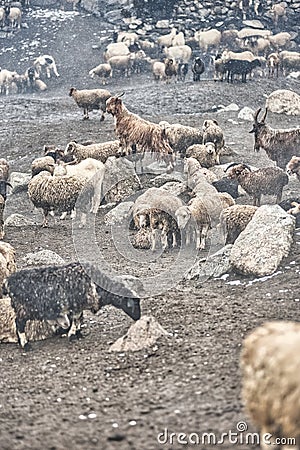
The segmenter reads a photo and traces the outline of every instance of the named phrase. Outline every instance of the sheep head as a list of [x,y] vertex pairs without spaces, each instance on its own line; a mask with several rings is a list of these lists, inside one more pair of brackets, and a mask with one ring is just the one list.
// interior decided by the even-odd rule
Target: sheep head
[[72,97],[74,93],[75,94],[77,91],[77,89],[73,87],[72,86],[69,92],[69,96]]
[[191,213],[189,207],[187,206],[182,206],[178,208],[175,213],[175,216],[178,226],[179,229],[182,230],[185,228],[191,217]]
[[213,119],[207,119],[209,120],[205,120],[202,127],[202,130],[205,131],[210,127],[212,126],[215,127],[213,126],[218,126],[218,124],[217,120]]
[[298,172],[300,168],[300,158],[294,155],[288,163],[286,167],[286,171],[288,175],[291,175]]

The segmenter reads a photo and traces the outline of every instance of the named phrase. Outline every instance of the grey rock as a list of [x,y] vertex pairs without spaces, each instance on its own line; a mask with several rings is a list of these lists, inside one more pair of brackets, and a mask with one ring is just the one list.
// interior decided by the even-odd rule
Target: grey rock
[[156,25],[155,25],[157,29],[168,29],[170,26],[170,21],[168,20],[160,20],[158,21],[157,21]]
[[171,182],[183,182],[184,180],[182,174],[179,172],[174,172],[170,174],[167,174],[165,173],[158,176],[151,180],[151,185],[158,188],[162,186],[166,183]]
[[27,188],[28,184],[31,179],[31,175],[26,173],[20,172],[12,172],[10,175],[10,184],[12,185],[13,193],[21,192],[22,191],[27,190]]
[[219,277],[224,274],[232,270],[232,265],[229,260],[232,245],[227,245],[221,249],[207,258],[200,259],[196,262],[185,276],[185,280],[190,280],[195,279],[203,282],[210,278],[215,277]]
[[125,200],[136,192],[141,188],[141,183],[134,169],[133,163],[124,158],[109,157],[105,163],[106,169],[103,184],[103,192],[106,202],[117,202]]
[[62,258],[56,253],[50,250],[42,250],[40,251],[26,254],[23,258],[24,263],[28,266],[55,265],[60,265],[65,264],[65,260]]
[[107,213],[104,218],[104,221],[106,225],[114,225],[123,223],[129,216],[129,212],[132,207],[135,203],[130,201],[128,202],[122,202],[114,208]]
[[295,116],[300,115],[300,96],[296,93],[290,90],[286,90],[282,89],[283,90],[276,90],[270,94],[266,101],[266,107],[272,112],[280,114],[295,115]]
[[159,338],[167,337],[170,334],[165,331],[153,316],[144,316],[132,325],[124,336],[118,339],[115,343],[111,345],[110,350],[111,351],[121,352],[126,351],[137,351],[153,346]]
[[35,222],[33,220],[26,217],[20,214],[10,214],[5,220],[5,221],[4,225],[7,227],[21,227],[26,226],[35,225]]
[[254,119],[253,119],[255,111],[252,109],[248,107],[245,107],[241,109],[238,114],[238,118],[243,120],[253,122]]
[[186,184],[182,182],[171,181],[166,183],[160,188],[166,191],[172,195],[176,196],[176,197],[184,193],[187,189],[187,188]]
[[241,233],[233,245],[230,255],[230,262],[236,271],[243,274],[250,275],[263,276],[270,275],[276,271],[283,258],[288,256],[293,240],[293,234],[295,227],[295,220],[291,215],[286,213],[279,205],[263,205],[256,212],[244,231]]

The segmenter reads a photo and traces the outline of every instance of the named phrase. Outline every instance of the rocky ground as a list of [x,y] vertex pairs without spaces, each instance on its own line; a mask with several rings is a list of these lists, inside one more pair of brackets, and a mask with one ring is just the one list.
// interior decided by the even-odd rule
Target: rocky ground
[[[2,450],[44,449],[48,450],[133,449],[182,448],[178,442],[159,444],[157,436],[167,428],[169,433],[214,432],[219,440],[221,433],[236,432],[238,422],[246,421],[250,431],[255,431],[242,406],[239,358],[242,341],[246,333],[265,321],[278,319],[299,320],[299,298],[300,237],[297,230],[291,253],[273,277],[265,280],[256,280],[232,274],[227,278],[210,280],[202,284],[195,282],[179,282],[178,251],[166,253],[157,258],[141,252],[137,261],[132,261],[118,251],[115,230],[103,224],[103,215],[98,214],[95,227],[98,248],[116,271],[146,278],[176,272],[169,290],[160,295],[141,300],[142,314],[152,314],[170,335],[149,349],[133,353],[109,353],[110,344],[126,332],[132,322],[122,312],[108,308],[94,316],[86,314],[82,339],[70,345],[65,338],[55,338],[33,344],[33,351],[25,354],[14,344],[0,344],[0,425]],[[0,100],[1,157],[9,159],[12,171],[30,172],[30,162],[41,153],[44,144],[53,143],[64,147],[71,139],[103,141],[114,138],[113,121],[109,116],[101,125],[95,112],[89,121],[82,121],[82,113],[67,95],[70,87],[96,87],[98,82],[88,79],[88,71],[100,61],[101,52],[91,47],[110,34],[110,26],[87,14],[71,14],[62,20],[31,13],[27,20],[29,28],[1,41],[0,66],[10,69],[25,70],[34,57],[43,52],[55,56],[61,77],[50,81],[48,91],[43,94],[9,96]],[[150,73],[128,79],[113,80],[108,87],[114,93],[125,91],[124,101],[131,110],[156,123],[162,119],[200,127],[206,117],[216,118],[224,129],[226,141],[238,155],[238,160],[260,167],[271,164],[263,152],[253,153],[253,137],[248,132],[252,123],[239,120],[236,112],[214,112],[217,105],[234,103],[252,108],[263,107],[266,95],[278,88],[290,88],[299,92],[299,84],[280,78],[276,80],[255,79],[246,85],[213,83],[210,78],[196,85],[190,81],[169,85],[153,83]],[[7,228],[5,239],[16,248],[18,268],[25,267],[24,255],[42,249],[53,250],[68,262],[76,258],[70,221],[52,223],[48,229],[40,229],[41,213],[33,210],[25,192],[10,195],[7,204],[7,214],[18,212],[36,220],[37,225],[21,228]],[[291,127],[297,125],[297,118],[270,114],[269,121],[273,127]],[[257,445],[234,444],[227,441],[210,447],[207,442],[195,448],[256,449]],[[284,193],[285,197],[300,193],[298,182],[293,179]]]

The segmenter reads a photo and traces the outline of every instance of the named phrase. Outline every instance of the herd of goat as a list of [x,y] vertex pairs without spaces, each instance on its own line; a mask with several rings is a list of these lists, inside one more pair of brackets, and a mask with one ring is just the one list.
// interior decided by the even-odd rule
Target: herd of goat
[[[96,215],[102,200],[104,178],[109,168],[106,162],[134,156],[142,165],[148,152],[163,165],[167,173],[172,173],[183,159],[186,190],[177,196],[162,187],[152,187],[140,193],[129,212],[134,235],[133,245],[141,249],[164,250],[181,246],[192,246],[200,251],[205,250],[207,237],[212,229],[221,228],[226,244],[232,244],[249,223],[260,206],[263,195],[273,195],[280,206],[295,217],[300,227],[300,198],[290,198],[282,201],[283,190],[289,182],[289,176],[295,174],[300,182],[300,129],[273,129],[266,123],[267,111],[256,110],[252,131],[255,151],[264,150],[273,164],[256,170],[243,162],[222,164],[222,159],[226,153],[224,132],[215,119],[206,119],[200,128],[166,122],[154,123],[131,112],[122,100],[122,94],[113,96],[107,89],[77,89],[73,86],[68,93],[83,112],[83,119],[88,119],[91,111],[100,109],[102,122],[107,112],[114,118],[115,140],[99,143],[70,141],[64,150],[51,146],[44,146],[44,154],[32,161],[31,170],[32,177],[28,184],[28,196],[33,205],[43,211],[43,227],[48,226],[49,214],[57,214],[61,217],[80,215],[80,227],[86,226],[86,215]],[[4,298],[0,300],[0,326],[6,328],[7,336],[0,328],[0,340],[7,341],[12,329],[22,349],[28,350],[30,335],[37,339],[59,332],[66,332],[70,340],[80,336],[83,311],[88,309],[95,313],[104,306],[110,304],[122,310],[134,320],[138,320],[141,315],[139,296],[125,279],[109,275],[89,263],[76,263],[16,271],[15,251],[9,243],[0,240],[0,275],[1,293]],[[300,360],[296,357],[300,343],[300,324],[279,322],[267,323],[250,334],[244,341],[242,353],[243,397],[250,416],[262,434],[272,432],[274,445],[276,437],[294,437],[298,440],[294,448],[300,448],[299,405],[300,391],[299,376]],[[141,71],[145,61],[151,65],[155,80],[171,80],[173,76],[184,82],[193,52],[184,41],[184,35],[172,30],[169,37],[172,45],[162,44],[167,57],[164,61],[153,60],[146,53],[146,40],[132,39],[133,33],[128,33],[106,48],[104,62],[90,71],[90,76],[99,76],[104,84],[118,70],[128,73]],[[17,88],[18,92],[41,90],[38,86],[43,77],[59,76],[54,57],[42,54],[24,74],[3,78],[6,69],[0,71],[1,92],[7,94]],[[215,58],[215,79],[233,81],[239,74],[244,82],[255,67],[262,67],[264,60],[248,50],[236,56],[227,50]],[[268,55],[265,61],[271,77],[277,75],[280,67],[285,71],[298,70],[300,53],[283,50]],[[0,159],[0,238],[4,239],[4,212],[10,183],[9,163],[4,159]],[[206,65],[200,57],[194,56],[191,68],[194,82],[199,81]],[[237,203],[242,190],[244,195],[252,197],[252,205]],[[127,54],[115,54],[121,47]],[[84,202],[78,201],[84,191]]]

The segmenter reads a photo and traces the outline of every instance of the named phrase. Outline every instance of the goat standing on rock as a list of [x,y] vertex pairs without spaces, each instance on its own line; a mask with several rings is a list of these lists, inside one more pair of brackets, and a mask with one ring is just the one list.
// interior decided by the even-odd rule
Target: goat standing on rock
[[127,156],[131,151],[132,147],[143,153],[147,150],[160,156],[164,160],[167,165],[167,171],[170,172],[174,170],[174,159],[173,150],[170,146],[166,134],[165,129],[156,124],[143,119],[137,115],[130,112],[124,105],[119,95],[108,99],[106,103],[107,112],[113,115],[115,119],[115,131],[120,141],[121,153]]

